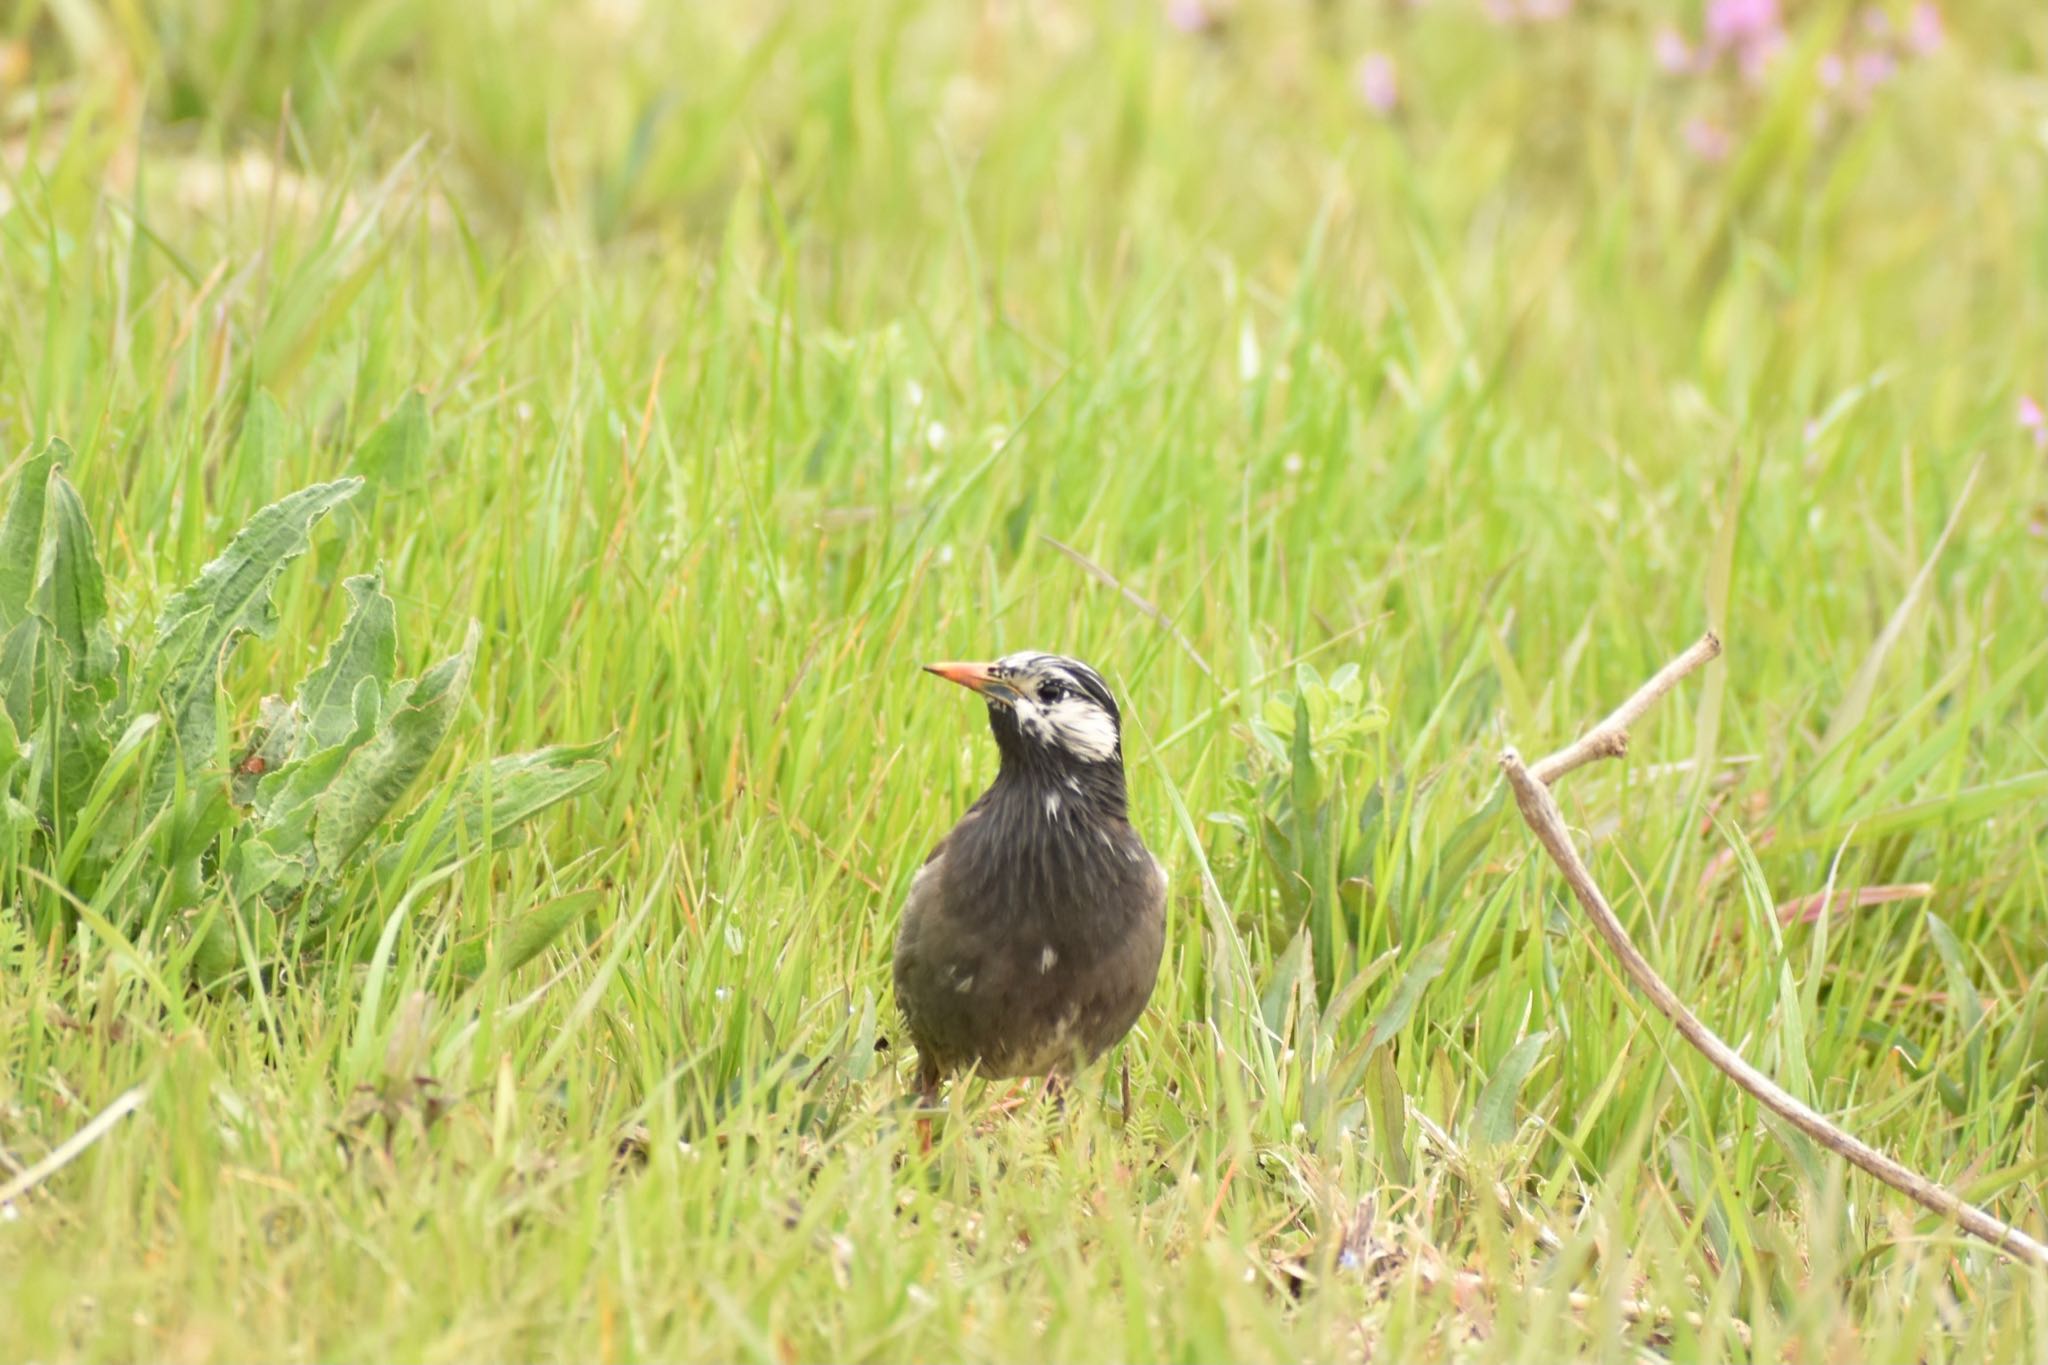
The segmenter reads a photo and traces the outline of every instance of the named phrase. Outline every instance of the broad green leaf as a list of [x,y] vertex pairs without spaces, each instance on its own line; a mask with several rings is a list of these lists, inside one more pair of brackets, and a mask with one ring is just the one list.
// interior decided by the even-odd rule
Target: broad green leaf
[[299,730],[291,751],[296,758],[345,741],[355,725],[354,692],[361,679],[372,678],[381,687],[390,685],[396,670],[397,637],[394,604],[382,591],[382,574],[353,576],[344,583],[352,606],[345,624],[322,665],[307,677],[298,692]]
[[384,489],[404,488],[420,482],[425,476],[425,460],[431,441],[431,422],[423,395],[417,389],[408,391],[397,407],[370,435],[356,453],[354,467]]
[[308,806],[329,785],[347,755],[375,735],[385,710],[383,697],[374,678],[360,679],[352,701],[353,725],[348,739],[308,757],[291,761],[259,778],[255,803],[261,823],[267,827],[278,827],[290,821],[299,806]]
[[158,819],[168,816],[167,854],[172,876],[172,905],[180,910],[200,905],[208,896],[203,866],[218,837],[231,826],[235,818],[226,783],[217,779],[195,783],[180,801]]
[[1392,998],[1373,1020],[1367,1035],[1368,1047],[1378,1047],[1385,1043],[1405,1025],[1430,983],[1444,971],[1448,963],[1451,945],[1448,938],[1441,938],[1426,945],[1418,951],[1396,987]]
[[19,732],[13,722],[4,709],[0,709],[0,792],[6,791],[11,784],[11,777],[26,757],[20,743]]
[[1305,924],[1291,939],[1269,972],[1267,984],[1260,997],[1260,1014],[1267,1031],[1277,1038],[1284,1038],[1289,1008],[1309,970],[1309,943],[1311,931]]
[[1313,753],[1312,721],[1308,699],[1313,670],[1304,665],[1300,671],[1305,675],[1296,693],[1291,758],[1293,819],[1297,864],[1292,871],[1307,884],[1312,956],[1317,999],[1327,999],[1334,986],[1337,935],[1335,887],[1327,873],[1327,857],[1323,836],[1323,790]]
[[1328,1004],[1321,1008],[1320,1027],[1328,1035],[1335,1036],[1343,1026],[1343,1022],[1374,982],[1393,967],[1399,956],[1398,948],[1389,948],[1374,960],[1348,975],[1345,982],[1333,995]]
[[269,635],[276,621],[271,591],[284,566],[310,548],[310,527],[360,489],[362,480],[351,478],[305,488],[259,511],[193,583],[173,597],[163,611],[147,677],[171,726],[173,741],[159,761],[149,800],[156,807],[167,797],[181,771],[187,775],[213,760],[218,744],[219,673],[226,649],[241,634]]
[[389,819],[439,747],[466,697],[481,631],[473,622],[461,652],[422,674],[387,713],[376,735],[351,753],[333,783],[317,798],[314,843],[319,868],[332,875],[356,854],[379,825]]
[[238,964],[233,931],[226,906],[217,906],[197,929],[200,938],[192,954],[192,984],[202,989],[212,989],[229,978]]
[[58,876],[60,881],[69,882],[98,831],[99,823],[119,792],[141,761],[145,744],[158,727],[159,719],[154,713],[146,713],[132,719],[95,774],[84,804],[67,833],[65,846],[59,857]]
[[1305,845],[1308,837],[1307,827],[1319,805],[1320,791],[1312,744],[1312,725],[1306,691],[1296,693],[1291,741],[1290,765],[1294,819],[1297,835]]
[[0,707],[4,707],[17,734],[28,732],[33,727],[32,707],[34,694],[37,647],[42,627],[34,618],[25,616],[0,638]]
[[1547,1032],[1538,1032],[1523,1038],[1512,1047],[1484,1086],[1475,1104],[1471,1135],[1479,1143],[1503,1145],[1511,1141],[1516,1129],[1514,1112],[1522,1087],[1539,1059],[1549,1036]]
[[232,774],[232,796],[236,805],[246,807],[254,804],[263,777],[290,762],[303,726],[296,706],[273,694],[260,699],[257,725]]
[[515,972],[533,960],[566,930],[583,918],[603,900],[603,894],[594,888],[559,897],[515,921],[501,945],[497,966],[501,975]]
[[[539,955],[554,939],[590,912],[602,899],[600,891],[589,889],[559,897],[518,918],[496,935],[495,971],[501,976],[515,972]],[[492,964],[489,935],[482,935],[454,950],[456,973],[473,980]]]
[[873,990],[864,990],[861,1014],[845,1053],[847,1077],[857,1083],[864,1082],[872,1075],[876,1065],[877,1003]]
[[45,495],[51,470],[71,455],[64,442],[52,439],[41,453],[29,460],[17,476],[4,521],[0,521],[0,624],[11,627],[27,618],[35,581],[43,527]]
[[104,627],[108,611],[104,580],[88,515],[80,498],[60,469],[49,473],[44,500],[44,519],[30,610],[46,623],[71,657],[74,675],[86,678],[102,677],[112,669],[113,652]]
[[228,860],[228,878],[233,898],[243,906],[253,906],[275,886],[293,890],[303,881],[304,865],[280,857],[263,839],[241,840]]
[[167,722],[170,741],[154,765],[146,803],[151,811],[163,808],[181,772],[189,774],[211,760],[218,742],[220,694],[217,665],[209,672],[198,665],[211,624],[207,612],[194,609],[160,635],[147,666],[143,697],[158,700]]
[[1413,1172],[1407,1150],[1406,1100],[1391,1050],[1376,1048],[1365,1076],[1365,1089],[1371,1115],[1374,1140],[1383,1171],[1389,1180],[1399,1188],[1413,1185]]
[[0,798],[0,825],[17,833],[24,832],[37,824],[35,812],[21,801],[11,795]]
[[[257,837],[275,857],[295,870],[290,878],[263,877],[264,886],[278,881],[285,889],[295,889],[316,871],[313,832],[318,798],[329,789],[353,751],[370,740],[377,731],[381,719],[380,692],[375,678],[360,679],[353,699],[354,727],[346,741],[302,759],[293,761],[259,779],[255,801],[260,832]],[[259,864],[252,860],[248,875],[254,878]]]
[[106,714],[104,701],[94,689],[73,683],[59,674],[50,704],[39,720],[31,770],[30,787],[45,814],[55,822],[68,823],[84,807],[108,757],[112,743],[105,731]]
[[310,527],[360,489],[363,480],[351,477],[302,489],[259,511],[230,542],[228,548],[202,570],[198,579],[170,599],[160,618],[159,639],[171,634],[184,618],[200,613],[211,625],[202,642],[220,643],[236,632],[267,635],[276,621],[269,593],[281,569],[308,548]]
[[421,838],[413,837],[409,821],[401,825],[379,860],[379,874],[389,878],[411,857],[414,867],[431,870],[447,859],[487,845],[492,852],[508,846],[520,827],[544,811],[597,784],[609,768],[600,756],[613,744],[612,736],[588,744],[559,746],[499,758],[468,774],[435,819],[432,832]]

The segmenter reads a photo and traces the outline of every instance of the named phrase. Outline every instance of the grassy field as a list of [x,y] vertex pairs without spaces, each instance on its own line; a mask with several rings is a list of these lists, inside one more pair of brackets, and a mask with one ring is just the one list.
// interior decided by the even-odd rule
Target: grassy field
[[[2037,1360],[2048,1347],[2048,1277],[2019,1271],[1760,1116],[1629,990],[1500,793],[1498,751],[1563,744],[1710,624],[1728,650],[1638,729],[1631,759],[1564,782],[1563,807],[1649,958],[1744,1055],[1867,1139],[2041,1233],[2048,1051],[2048,464],[2027,398],[2048,398],[2048,16],[2025,0],[1985,0],[1933,31],[1912,8],[1789,3],[1782,30],[1734,9],[1288,3],[644,4],[26,1],[0,16],[0,431],[9,463],[60,437],[107,570],[110,627],[131,640],[264,503],[368,464],[374,484],[278,582],[276,633],[242,645],[225,674],[230,739],[322,656],[346,613],[342,579],[382,564],[410,674],[482,630],[472,697],[420,791],[489,755],[613,736],[605,781],[541,817],[524,846],[433,880],[358,877],[319,940],[205,990],[192,976],[194,926],[240,914],[217,885],[106,898],[103,929],[66,915],[31,835],[0,865],[0,1184],[40,1161],[128,1093],[136,1107],[0,1216],[0,1359],[1557,1359]],[[888,948],[911,872],[994,771],[979,706],[916,665],[1030,646],[1091,660],[1123,699],[1135,819],[1172,874],[1167,956],[1151,1007],[1124,1050],[1056,1117],[1026,1087],[957,1085],[928,1155],[904,1110],[910,1061],[889,994]],[[432,434],[400,468],[363,446],[417,391]],[[531,963],[507,965],[533,923],[566,926]]]

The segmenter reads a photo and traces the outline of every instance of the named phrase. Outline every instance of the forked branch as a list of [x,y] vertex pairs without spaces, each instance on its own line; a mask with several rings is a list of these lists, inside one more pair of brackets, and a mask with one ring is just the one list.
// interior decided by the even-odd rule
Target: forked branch
[[2048,1247],[1844,1131],[1749,1064],[1692,1013],[1637,949],[1575,848],[1550,787],[1560,776],[1596,759],[1626,753],[1628,727],[1687,675],[1720,654],[1720,641],[1711,632],[1664,668],[1622,706],[1574,744],[1527,767],[1513,748],[1504,751],[1500,763],[1514,792],[1518,808],[1628,976],[1695,1049],[1757,1101],[1822,1146],[2018,1260],[2048,1269]]
[[1722,646],[1718,636],[1711,631],[1659,671],[1616,710],[1571,745],[1535,762],[1529,769],[1530,774],[1547,787],[1555,784],[1559,778],[1583,765],[1602,758],[1624,756],[1628,750],[1629,728],[1655,703],[1691,673],[1720,654]]

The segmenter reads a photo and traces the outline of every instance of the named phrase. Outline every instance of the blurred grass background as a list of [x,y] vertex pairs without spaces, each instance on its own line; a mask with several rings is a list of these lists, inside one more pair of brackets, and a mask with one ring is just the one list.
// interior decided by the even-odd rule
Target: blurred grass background
[[[509,861],[418,892],[380,994],[361,963],[286,965],[267,1001],[193,998],[171,1019],[126,956],[91,937],[45,945],[0,911],[0,1154],[12,1175],[137,1083],[143,1108],[0,1221],[9,1358],[1265,1358],[1673,1355],[1930,1360],[2037,1356],[2048,1291],[1765,1123],[1623,989],[1498,797],[1494,755],[1560,744],[1711,622],[1729,653],[1640,729],[1629,768],[1580,774],[1564,803],[1649,956],[1724,1037],[1862,1135],[2040,1231],[2047,712],[2048,466],[2022,401],[2048,392],[2048,17],[2016,0],[1928,18],[1919,6],[1052,3],[728,5],[29,0],[0,15],[0,426],[10,458],[64,436],[126,620],[144,623],[259,505],[336,472],[410,388],[432,409],[430,467],[335,528],[283,585],[278,639],[243,649],[229,679],[241,724],[339,628],[339,577],[382,561],[413,667],[486,625],[477,709],[452,760],[619,731],[612,779]],[[968,1086],[928,1158],[901,1119],[886,950],[909,874],[994,768],[979,714],[914,666],[1030,645],[1091,659],[1124,698],[1137,820],[1175,877],[1167,966],[1131,1046],[1132,1113],[1101,1076],[1062,1121]],[[1301,877],[1285,744],[1296,692],[1313,699],[1323,827],[1350,860],[1325,884]],[[539,963],[465,982],[450,951],[569,896],[590,910]],[[286,415],[286,456],[253,458],[242,417],[266,390]],[[1829,887],[1913,889],[1806,924],[1791,903]],[[359,908],[365,947],[409,890]]]

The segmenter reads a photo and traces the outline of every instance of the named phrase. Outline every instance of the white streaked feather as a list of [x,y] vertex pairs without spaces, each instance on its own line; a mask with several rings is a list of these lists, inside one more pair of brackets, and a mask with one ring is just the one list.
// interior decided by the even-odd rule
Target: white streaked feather
[[1084,696],[1075,695],[1063,698],[1052,706],[1043,708],[1043,716],[1054,742],[1076,756],[1090,762],[1106,762],[1116,755],[1119,739],[1116,722],[1094,701]]
[[1117,719],[1090,697],[1077,689],[1048,706],[1037,698],[1041,681],[1056,680],[1072,688],[1078,669],[1099,683],[1086,664],[1037,651],[1019,651],[997,660],[996,669],[1016,683],[1015,694],[1008,700],[1022,733],[1037,742],[1056,745],[1085,762],[1108,762],[1118,755],[1120,739]]

